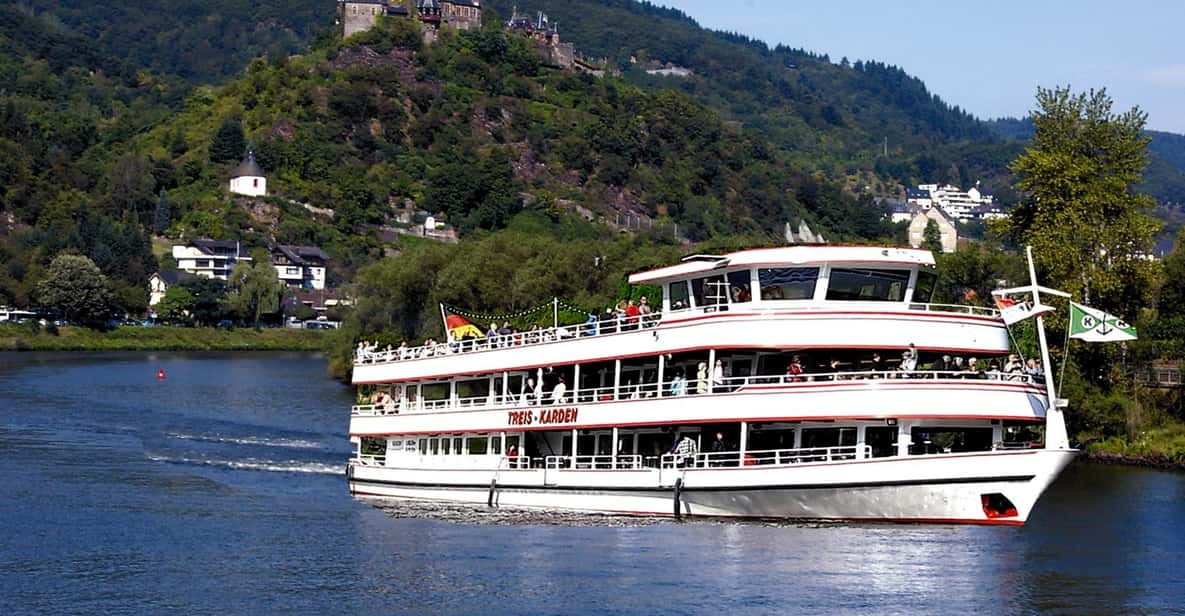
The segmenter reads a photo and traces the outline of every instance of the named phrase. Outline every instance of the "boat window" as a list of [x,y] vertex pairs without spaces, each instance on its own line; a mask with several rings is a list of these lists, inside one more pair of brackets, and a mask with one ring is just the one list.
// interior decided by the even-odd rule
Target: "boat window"
[[712,276],[694,279],[690,282],[695,301],[695,306],[709,306],[727,303],[727,284],[721,275]]
[[906,270],[842,269],[831,269],[826,299],[833,301],[903,301],[910,273]]
[[808,268],[759,268],[758,273],[762,300],[809,300],[813,298],[818,276],[818,267]]
[[727,276],[729,288],[729,298],[732,303],[742,303],[751,301],[751,275],[749,270],[729,272]]
[[451,439],[447,438],[441,438],[440,441],[440,455],[449,455],[451,447]]
[[417,451],[417,445],[415,440],[409,440],[411,439],[405,441],[404,447],[404,451],[413,453]]
[[987,451],[992,449],[992,427],[972,428],[956,428],[914,427],[911,432],[912,440],[910,448],[910,454],[955,453],[973,451]]
[[459,437],[455,437],[453,440],[453,451],[454,455],[458,455],[462,454],[463,438]]
[[493,435],[489,437],[490,441],[489,446],[490,453],[495,454],[501,454],[501,435]]
[[419,439],[418,449],[421,454],[428,454],[428,439]]
[[919,270],[912,298],[912,302],[925,303],[930,303],[935,286],[937,275],[934,271],[928,270]]
[[[518,448],[519,442],[519,436],[507,436],[506,439],[507,448],[508,452],[511,448]],[[520,455],[525,455],[525,452],[519,451]]]
[[468,453],[470,455],[484,455],[487,450],[487,443],[488,437],[483,436],[481,437],[471,437],[467,439]]
[[846,428],[803,428],[802,433],[802,439],[801,444],[802,448],[847,447],[856,445],[856,427]]
[[438,438],[431,438],[430,441],[430,447],[429,451],[430,455],[437,455],[439,452],[439,444],[440,442]]
[[670,310],[682,310],[690,307],[688,285],[688,281],[676,281],[669,284]]
[[875,458],[895,456],[897,452],[897,444],[898,428],[895,426],[870,426],[865,429],[865,444],[871,448],[871,456]]

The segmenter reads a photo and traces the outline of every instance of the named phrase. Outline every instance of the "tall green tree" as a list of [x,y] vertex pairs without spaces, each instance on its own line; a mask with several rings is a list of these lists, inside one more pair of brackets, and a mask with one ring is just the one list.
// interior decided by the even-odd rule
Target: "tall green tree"
[[227,304],[243,319],[251,321],[257,327],[262,315],[278,312],[282,292],[282,286],[268,252],[262,249],[253,250],[251,262],[241,261],[236,264],[228,282]]
[[178,285],[173,285],[167,289],[164,296],[155,308],[156,314],[161,318],[171,321],[180,321],[186,319],[194,302],[194,297],[188,289]]
[[929,219],[923,231],[923,238],[921,247],[934,253],[938,254],[943,252],[940,228],[935,220]]
[[246,147],[246,140],[240,120],[236,118],[227,118],[220,126],[213,137],[209,152],[210,161],[216,163],[237,161],[244,155]]
[[1163,260],[1165,280],[1159,292],[1158,303],[1158,314],[1161,318],[1172,317],[1185,317],[1185,242],[1185,228],[1178,236],[1173,252]]
[[1022,205],[1014,210],[1010,227],[1020,241],[1033,246],[1037,263],[1054,284],[1083,301],[1133,318],[1135,309],[1149,302],[1157,274],[1157,266],[1140,257],[1150,250],[1159,224],[1147,214],[1155,202],[1135,189],[1147,162],[1147,138],[1142,133],[1147,114],[1135,108],[1120,114],[1112,113],[1112,99],[1102,90],[1073,95],[1068,88],[1038,89],[1038,109],[1032,115],[1035,133],[1031,144],[1011,165],[1023,195]]
[[112,301],[110,288],[107,280],[97,265],[84,255],[60,254],[51,263],[45,278],[37,285],[37,297],[41,306],[52,314],[73,322],[89,325],[102,323],[110,316]]
[[159,235],[163,235],[170,223],[171,215],[171,208],[166,192],[163,188],[159,194],[158,200],[154,216],[154,230]]
[[181,281],[179,285],[190,293],[192,300],[189,310],[195,324],[200,325],[212,325],[218,322],[223,316],[225,312],[226,296],[226,282],[216,279],[195,276]]

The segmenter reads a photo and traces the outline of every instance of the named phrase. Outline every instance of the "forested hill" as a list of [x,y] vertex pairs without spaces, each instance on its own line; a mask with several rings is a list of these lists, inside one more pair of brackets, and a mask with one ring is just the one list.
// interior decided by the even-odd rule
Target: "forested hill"
[[[899,68],[874,61],[849,62],[784,46],[772,47],[744,36],[706,30],[680,11],[631,0],[490,0],[485,5],[508,15],[516,3],[520,12],[534,16],[540,10],[559,25],[561,37],[574,42],[580,51],[593,57],[607,57],[632,83],[682,89],[723,112],[727,120],[738,120],[766,134],[774,144],[794,154],[800,161],[840,174],[879,166],[880,175],[891,175],[904,182],[946,174],[952,163],[961,163],[953,153],[935,148],[968,141],[991,142],[995,138],[977,119],[928,91],[924,83]],[[695,73],[688,78],[648,76],[644,70],[668,63],[690,69]],[[890,156],[882,157],[886,143]]]
[[92,41],[94,46],[137,67],[145,68],[157,74],[178,76],[193,83],[220,82],[239,74],[250,59],[265,53],[296,53],[304,49],[316,34],[333,26],[335,0],[101,0],[22,0],[21,10],[54,21]]
[[[676,90],[648,91],[617,80],[545,68],[532,40],[497,27],[460,33],[446,31],[436,43],[424,48],[415,22],[396,19],[344,43],[329,38],[299,57],[277,54],[250,62],[242,76],[223,85],[186,90],[145,70],[129,71],[75,35],[22,11],[6,10],[0,42],[9,52],[0,58],[0,71],[12,85],[0,93],[4,225],[0,225],[0,303],[30,305],[38,279],[54,255],[66,250],[90,256],[122,290],[120,307],[133,312],[147,300],[143,280],[158,265],[149,251],[148,235],[153,229],[171,239],[202,237],[239,240],[252,247],[274,243],[320,245],[330,253],[332,282],[350,281],[355,269],[392,249],[390,229],[407,223],[400,213],[439,212],[466,237],[500,229],[526,218],[537,232],[589,237],[606,232],[586,219],[616,224],[622,214],[663,242],[744,236],[743,244],[780,241],[784,224],[804,220],[833,239],[873,240],[890,234],[884,214],[867,195],[857,199],[840,184],[798,167],[758,132],[726,124],[715,111]],[[260,199],[231,198],[225,182],[249,144],[267,173],[271,197]],[[23,43],[24,30],[41,33]],[[46,36],[56,44],[33,45]]]

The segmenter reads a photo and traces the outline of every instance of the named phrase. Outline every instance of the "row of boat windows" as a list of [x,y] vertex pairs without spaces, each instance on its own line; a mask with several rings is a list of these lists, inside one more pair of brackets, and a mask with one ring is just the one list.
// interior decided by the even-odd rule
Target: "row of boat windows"
[[[636,455],[655,457],[669,452],[682,437],[692,437],[700,450],[736,451],[740,449],[741,423],[702,426],[671,426],[663,428],[619,429],[615,447],[612,430],[579,430],[577,434],[577,452],[572,449],[572,430],[547,431],[505,435],[505,449],[502,434],[445,435],[425,437],[387,439],[386,454],[391,455],[402,453],[425,456],[461,456],[500,455],[539,457],[550,455]],[[745,450],[753,452],[783,450],[854,447],[862,437],[872,457],[892,457],[902,452],[898,445],[901,433],[896,425],[880,425],[829,427],[798,427],[773,425],[765,428],[749,426]],[[989,451],[998,446],[1010,447],[1025,446],[1041,439],[1039,428],[1028,424],[1005,425],[998,437],[992,426],[913,426],[908,429],[909,441],[905,448],[909,455]],[[362,453],[381,454],[383,439],[367,437],[361,445]]]
[[[819,267],[800,267],[796,268],[757,268],[755,282],[752,270],[743,270],[669,283],[668,290],[671,309],[732,303],[745,303],[753,300],[753,283],[756,282],[760,300],[766,301],[814,299],[820,272]],[[829,273],[825,299],[831,301],[878,301],[895,302],[904,301],[911,274],[910,270],[851,268],[832,268]],[[914,302],[925,303],[930,302],[937,274],[927,270],[920,270],[912,299]]]

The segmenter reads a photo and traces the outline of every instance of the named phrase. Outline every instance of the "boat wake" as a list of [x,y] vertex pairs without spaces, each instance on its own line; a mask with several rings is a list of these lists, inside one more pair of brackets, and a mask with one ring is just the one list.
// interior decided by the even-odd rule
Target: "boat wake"
[[155,462],[182,465],[222,467],[238,470],[247,470],[311,474],[339,475],[344,474],[344,465],[292,460],[283,461],[251,458],[236,460],[205,458],[176,457],[153,455],[148,455],[149,459]]
[[300,439],[270,438],[249,436],[245,437],[238,437],[218,435],[197,435],[181,433],[167,433],[170,438],[185,440],[220,443],[301,449],[319,449],[323,446],[315,441]]

